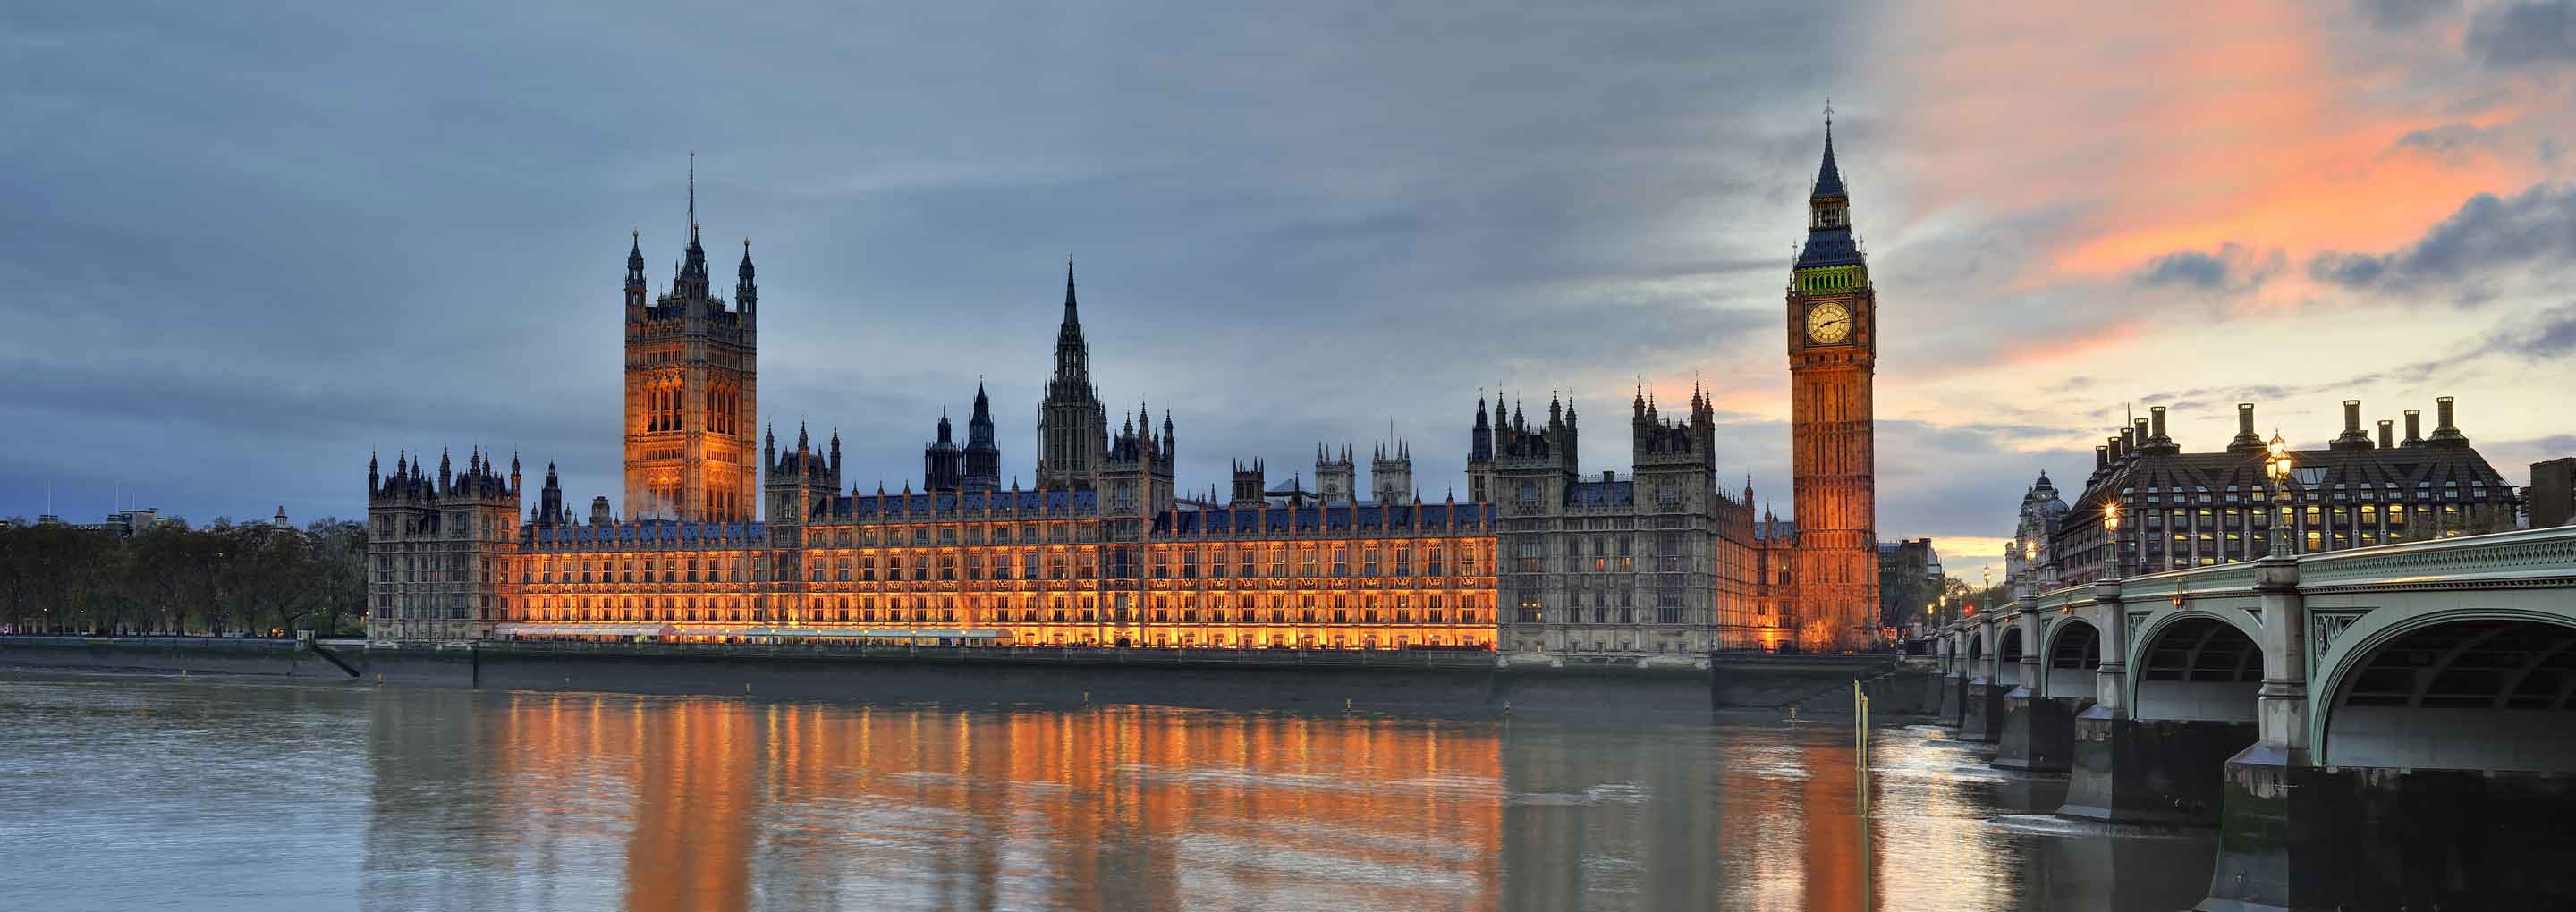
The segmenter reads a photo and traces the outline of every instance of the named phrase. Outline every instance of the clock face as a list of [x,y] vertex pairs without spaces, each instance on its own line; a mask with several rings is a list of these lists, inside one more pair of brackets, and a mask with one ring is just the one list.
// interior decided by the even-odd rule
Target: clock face
[[1841,341],[1850,335],[1852,328],[1852,315],[1844,305],[1837,303],[1825,303],[1812,308],[1807,315],[1806,330],[1809,337],[1813,342],[1830,344]]

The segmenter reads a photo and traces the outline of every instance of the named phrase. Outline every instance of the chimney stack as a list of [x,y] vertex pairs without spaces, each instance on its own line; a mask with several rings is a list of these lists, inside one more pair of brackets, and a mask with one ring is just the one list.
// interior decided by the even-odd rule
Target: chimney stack
[[2392,425],[2392,420],[2382,419],[2377,422],[2378,437],[2377,442],[2378,448],[2385,449],[2394,447]]
[[2265,450],[2265,443],[2255,430],[2254,403],[2238,403],[2238,431],[2226,448],[2226,452],[2241,454]]
[[2168,438],[2166,427],[2166,406],[2155,406],[2150,408],[2151,416],[2151,440],[2160,442]]
[[2134,454],[2137,443],[2137,429],[2130,427],[2123,427],[2113,449],[2114,460],[2124,461]]
[[2406,409],[2404,414],[2405,437],[2400,446],[2409,447],[2419,446],[2422,442],[2420,419],[2420,409]]
[[2466,446],[2469,440],[2456,426],[2454,419],[2454,401],[2452,397],[2444,396],[2436,398],[2437,412],[2437,425],[2431,436],[2431,442],[2447,446]]
[[2097,446],[2095,450],[2096,456],[2096,472],[2108,468],[2110,463],[2109,450],[2108,446]]
[[2356,399],[2343,400],[2344,430],[2330,443],[2330,448],[2341,450],[2369,449],[2371,445],[2369,435],[2362,429],[2360,413],[2362,403]]

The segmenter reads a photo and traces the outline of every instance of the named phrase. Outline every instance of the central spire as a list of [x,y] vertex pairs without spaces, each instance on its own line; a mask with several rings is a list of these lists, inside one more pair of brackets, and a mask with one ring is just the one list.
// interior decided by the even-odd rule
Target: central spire
[[685,299],[704,299],[710,297],[711,293],[706,255],[699,237],[699,227],[695,215],[694,192],[694,152],[691,152],[688,176],[687,203],[689,223],[689,239],[684,261],[674,282],[673,295]]
[[1063,325],[1078,327],[1077,298],[1073,263],[1072,259],[1068,257],[1064,302]]
[[1835,159],[1832,132],[1832,107],[1829,100],[1824,110],[1825,124],[1824,146],[1820,168],[1810,199],[1822,199],[1845,195],[1845,190]]

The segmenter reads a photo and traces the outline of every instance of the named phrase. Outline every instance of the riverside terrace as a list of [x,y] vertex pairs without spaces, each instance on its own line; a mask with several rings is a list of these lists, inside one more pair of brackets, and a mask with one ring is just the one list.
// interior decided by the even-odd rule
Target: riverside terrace
[[1940,633],[1942,719],[1964,739],[1999,742],[1999,768],[2070,771],[2070,789],[2059,815],[2126,823],[2219,825],[2222,851],[2203,910],[2417,907],[2576,908],[2576,881],[2564,868],[2576,848],[2576,650],[2576,525],[2292,556],[2097,582],[2043,593],[1951,625]]

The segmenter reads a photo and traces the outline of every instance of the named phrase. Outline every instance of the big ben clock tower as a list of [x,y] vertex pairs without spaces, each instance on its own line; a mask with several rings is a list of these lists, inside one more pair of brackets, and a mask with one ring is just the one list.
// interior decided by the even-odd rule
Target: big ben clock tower
[[1835,161],[1829,108],[1822,164],[1811,194],[1809,236],[1797,259],[1786,297],[1787,348],[1792,372],[1793,480],[1797,533],[1791,596],[1800,647],[1823,652],[1867,647],[1877,626],[1878,586],[1874,497],[1873,382],[1877,319],[1874,290],[1852,231],[1848,198]]

